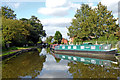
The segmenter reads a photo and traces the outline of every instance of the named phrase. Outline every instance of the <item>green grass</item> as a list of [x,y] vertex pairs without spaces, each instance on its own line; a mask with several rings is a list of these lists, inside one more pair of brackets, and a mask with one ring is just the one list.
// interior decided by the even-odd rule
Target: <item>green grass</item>
[[33,48],[35,46],[30,46],[26,47],[11,47],[7,49],[3,49],[2,52],[4,53],[8,51],[14,50],[25,49],[29,48]]
[[[0,54],[0,57],[3,56],[10,54],[12,54],[16,52],[20,50],[25,49],[33,48],[35,46],[29,46],[27,47],[11,47],[7,49],[2,50],[2,54]],[[17,51],[13,51],[16,50],[17,50]]]
[[117,53],[120,53],[120,51],[119,49]]
[[3,56],[10,54],[16,53],[14,52],[6,52],[8,53],[1,54],[0,57]]

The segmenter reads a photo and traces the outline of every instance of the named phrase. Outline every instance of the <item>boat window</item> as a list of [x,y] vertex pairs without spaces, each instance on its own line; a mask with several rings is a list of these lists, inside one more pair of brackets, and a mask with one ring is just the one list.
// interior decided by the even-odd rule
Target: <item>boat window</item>
[[95,46],[91,46],[91,49],[95,49]]
[[81,46],[81,49],[84,49],[84,46]]
[[65,49],[65,46],[63,46],[62,49]]
[[95,60],[91,60],[91,63],[96,64],[96,61]]
[[68,46],[68,49],[71,49],[71,46]]
[[85,61],[85,59],[83,58],[81,58],[81,61]]
[[73,57],[73,60],[77,60],[77,58],[75,57]]
[[107,45],[106,47],[105,45],[105,49],[108,49]]
[[62,58],[65,58],[65,56],[62,56]]
[[73,45],[73,49],[76,49],[78,47],[74,46]]
[[68,57],[68,59],[71,59],[71,57]]

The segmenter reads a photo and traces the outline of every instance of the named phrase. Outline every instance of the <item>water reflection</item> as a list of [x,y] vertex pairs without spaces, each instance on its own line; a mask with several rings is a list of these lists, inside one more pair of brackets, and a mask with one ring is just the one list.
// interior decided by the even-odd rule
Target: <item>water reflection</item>
[[56,58],[54,58],[54,56],[48,53],[46,52],[48,51],[44,51],[47,49],[43,49],[41,53],[43,53],[43,52],[47,54],[45,54],[46,56],[46,60],[44,64],[43,68],[40,75],[39,75],[35,78],[71,78],[72,77],[68,71],[69,67],[68,65],[67,67],[67,65],[69,61],[60,61],[60,59]]
[[94,65],[92,64],[86,65],[82,63],[78,62],[75,63],[72,62],[68,63],[68,66],[70,66],[69,71],[69,72],[73,74],[71,75],[75,78],[116,78],[120,77],[120,72],[119,74],[120,70],[120,69],[116,69],[110,68],[101,67],[100,65]]
[[39,56],[39,52],[37,51],[31,51],[33,52],[29,52],[18,55],[16,58],[12,58],[11,60],[7,61],[6,60],[3,64],[2,74],[2,78],[15,78],[22,77],[20,78],[24,77],[28,77],[35,78],[39,73],[40,75],[40,71],[41,71],[43,67],[43,63],[45,62],[46,56],[45,55]]
[[71,67],[67,70],[72,74],[73,78],[116,78],[120,77],[120,72],[119,74],[120,70],[119,64],[120,63],[109,60],[98,59],[86,57],[82,57],[74,56],[59,54],[54,54],[55,57],[58,58],[66,60],[68,60],[71,62],[68,62],[68,66]]
[[5,78],[115,78],[120,77],[120,69],[119,65],[117,61],[113,61],[113,59],[110,60],[98,59],[87,57],[74,56],[70,55],[57,54],[51,53],[49,48],[45,48],[41,49],[39,47],[38,51],[34,51],[25,53],[23,53],[7,61],[3,61],[2,73],[2,77]]
[[49,53],[50,53],[50,47],[48,47],[47,49],[46,47],[46,52]]

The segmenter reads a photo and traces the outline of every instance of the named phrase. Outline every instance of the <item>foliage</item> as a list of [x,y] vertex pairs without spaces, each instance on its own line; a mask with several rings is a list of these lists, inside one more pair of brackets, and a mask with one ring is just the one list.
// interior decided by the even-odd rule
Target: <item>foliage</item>
[[62,60],[60,58],[55,58],[56,62],[58,63]]
[[13,50],[19,50],[24,49],[33,48],[34,46],[22,47],[18,47],[12,46],[14,47],[10,47],[7,49],[2,49],[2,52],[5,53],[9,52]]
[[3,6],[5,7],[2,7],[2,16],[3,16],[8,19],[8,18],[11,19],[15,19],[16,18],[16,14],[14,14],[14,11],[8,7],[7,6]]
[[116,32],[116,37],[117,35],[120,41],[120,26],[118,29],[119,31]]
[[42,49],[41,48],[37,48],[38,52],[41,53]]
[[103,36],[107,38],[107,40],[110,39],[111,35],[114,36],[115,32],[118,31],[118,24],[116,24],[117,19],[114,18],[111,11],[108,11],[106,6],[105,6],[100,3],[96,6],[98,7],[93,9],[86,4],[82,4],[81,8],[76,10],[78,11],[77,12],[74,17],[75,17],[72,21],[71,26],[68,27],[68,36],[72,37],[76,36],[77,39],[82,39],[83,41],[86,40],[90,40],[94,38],[97,39],[103,37]]
[[59,45],[60,44],[62,39],[62,34],[58,31],[57,30],[54,37],[54,41],[55,39]]
[[47,53],[50,53],[50,47],[47,47],[46,50]]
[[64,42],[61,42],[61,44],[64,44]]
[[0,57],[3,56],[15,53],[16,52],[7,52],[7,53],[0,55]]
[[53,44],[57,44],[58,42],[59,41],[55,40],[54,39]]
[[34,44],[32,41],[28,41],[28,46],[33,46]]
[[30,26],[25,24],[21,21],[17,20],[7,19],[3,17],[2,20],[2,32],[4,40],[5,45],[8,41],[11,41],[13,45],[15,45],[20,44],[18,45],[26,43],[26,39],[29,34],[29,31],[25,28],[30,28]]
[[75,44],[80,44],[80,42],[82,42],[79,38],[75,37],[73,41],[73,44],[77,45]]
[[54,37],[50,36],[46,38],[46,43],[51,44],[53,42],[51,42],[53,38]]
[[7,48],[7,44],[10,44],[12,46],[22,46],[28,44],[32,45],[37,43],[40,40],[38,39],[46,36],[45,30],[43,30],[43,26],[38,18],[34,16],[30,16],[32,17],[29,19],[23,18],[19,20],[16,19],[16,14],[14,14],[14,11],[8,7],[5,6],[1,8],[0,12],[2,12],[2,42],[3,46],[2,44],[3,49]]
[[42,43],[42,41],[40,37],[39,40],[37,43]]
[[30,19],[23,18],[19,20],[23,21],[25,23],[30,24],[32,27],[33,28],[29,30],[30,32],[30,34],[28,38],[30,40],[36,44],[39,40],[39,37],[45,37],[46,35],[45,30],[43,30],[43,27],[40,21],[37,17],[33,16],[32,15]]

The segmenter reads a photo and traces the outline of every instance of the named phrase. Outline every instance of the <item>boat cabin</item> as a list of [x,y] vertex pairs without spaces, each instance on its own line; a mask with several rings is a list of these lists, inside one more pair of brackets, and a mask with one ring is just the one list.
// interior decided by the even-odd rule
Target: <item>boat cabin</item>
[[63,45],[55,46],[55,50],[79,50],[92,51],[97,51],[110,50],[111,48],[111,44],[97,45],[92,45],[92,43],[85,43],[81,45]]

